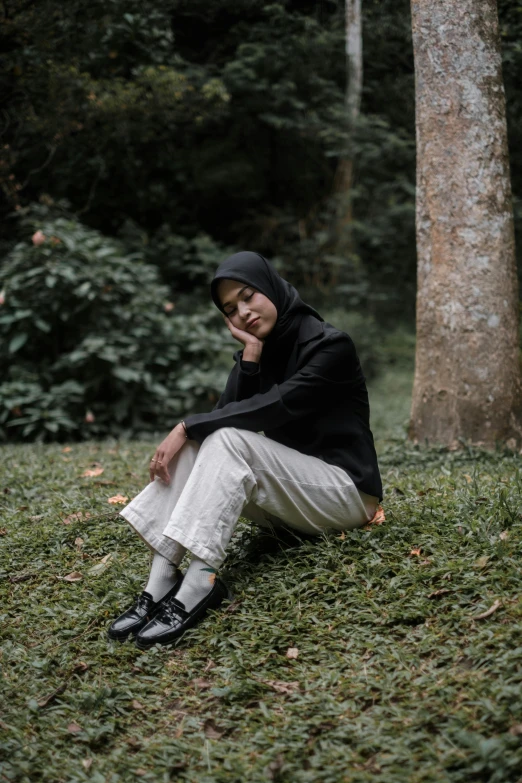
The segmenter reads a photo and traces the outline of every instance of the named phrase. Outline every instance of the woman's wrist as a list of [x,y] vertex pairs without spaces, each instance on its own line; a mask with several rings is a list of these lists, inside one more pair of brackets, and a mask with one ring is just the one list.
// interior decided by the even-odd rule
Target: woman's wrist
[[263,345],[260,341],[259,344],[248,344],[244,346],[242,357],[243,361],[249,361],[259,363],[261,357]]

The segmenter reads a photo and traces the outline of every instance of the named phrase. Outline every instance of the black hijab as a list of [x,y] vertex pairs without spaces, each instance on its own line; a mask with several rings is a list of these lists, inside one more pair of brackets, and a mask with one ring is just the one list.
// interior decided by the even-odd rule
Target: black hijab
[[261,362],[262,370],[269,370],[275,381],[279,383],[283,372],[297,339],[301,322],[305,316],[311,316],[323,322],[319,313],[301,299],[296,289],[278,274],[271,264],[260,254],[243,250],[227,258],[218,268],[211,283],[211,297],[220,311],[224,312],[218,294],[218,285],[221,279],[231,279],[251,286],[265,295],[275,305],[277,312],[277,322],[265,341]]

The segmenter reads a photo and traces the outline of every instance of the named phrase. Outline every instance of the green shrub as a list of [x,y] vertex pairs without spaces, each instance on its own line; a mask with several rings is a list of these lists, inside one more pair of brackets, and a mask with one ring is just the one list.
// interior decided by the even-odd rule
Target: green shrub
[[179,315],[168,288],[160,283],[158,270],[136,253],[126,255],[122,244],[80,224],[77,219],[51,215],[45,206],[34,206],[22,219],[28,238],[15,246],[0,266],[0,289],[3,293],[0,308],[0,422],[2,438],[53,439],[80,438],[170,429],[179,417],[210,403],[226,380],[215,364],[228,334],[213,307],[194,304],[190,311]]

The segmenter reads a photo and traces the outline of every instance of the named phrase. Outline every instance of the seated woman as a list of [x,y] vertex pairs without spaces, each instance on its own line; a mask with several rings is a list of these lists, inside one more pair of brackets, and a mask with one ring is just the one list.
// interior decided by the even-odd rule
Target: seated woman
[[[202,618],[207,610],[218,607],[228,593],[226,585],[215,575],[225,558],[227,545],[241,515],[264,527],[282,525],[317,537],[325,531],[343,531],[361,526],[373,517],[383,492],[369,420],[369,405],[365,381],[351,337],[330,325],[298,296],[298,292],[259,254],[244,251],[229,257],[218,269],[211,285],[211,298],[224,315],[229,331],[244,347],[234,355],[236,362],[221,398],[212,412],[192,415],[174,427],[156,451],[150,463],[150,484],[120,512],[154,552],[149,580],[139,598],[109,627],[109,637],[121,640],[133,635],[139,648],[171,643]],[[178,569],[187,549],[192,556],[184,577]]]

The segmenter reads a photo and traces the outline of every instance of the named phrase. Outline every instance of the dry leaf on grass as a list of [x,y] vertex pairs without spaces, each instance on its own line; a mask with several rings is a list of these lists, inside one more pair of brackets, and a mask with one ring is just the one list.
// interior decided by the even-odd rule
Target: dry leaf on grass
[[206,737],[210,739],[220,739],[223,735],[226,732],[216,724],[213,719],[210,718],[205,721],[203,729]]
[[91,768],[93,761],[93,759],[91,758],[87,758],[82,760],[82,765],[86,771],[89,771],[90,767]]
[[75,582],[79,581],[83,579],[83,575],[79,572],[78,571],[74,571],[63,577],[59,576],[55,577],[58,579],[69,582]]
[[100,466],[90,469],[86,469],[81,475],[81,477],[95,477],[99,476],[104,473],[104,468]]
[[69,446],[67,446],[62,449],[62,453],[70,453],[72,450],[73,449]]
[[74,542],[75,545],[78,550],[81,550],[82,546],[83,548],[84,541],[81,537],[77,537]]
[[472,616],[471,620],[472,619],[476,620],[485,619],[489,617],[502,605],[500,600],[498,598],[490,608],[486,611],[480,614]]
[[38,706],[42,708],[45,707],[66,690],[68,681],[63,682],[57,689],[47,696],[39,699],[37,702]]
[[299,689],[299,682],[295,681],[285,682],[281,681],[267,680],[263,680],[264,683],[275,691],[287,695],[292,695],[295,691]]
[[522,723],[520,724],[516,724],[512,726],[509,730],[509,733],[513,735],[514,736],[521,736],[522,734]]
[[299,652],[298,648],[296,647],[290,647],[292,648],[288,648],[286,654],[286,658],[291,659],[297,659]]
[[385,514],[383,508],[379,505],[374,515],[371,520],[369,520],[368,524],[373,525],[381,525],[386,519]]
[[63,524],[70,524],[75,521],[83,521],[89,519],[91,515],[89,512],[78,512],[70,515],[63,520]]
[[7,529],[5,528],[0,528],[0,536],[3,536],[7,534]]
[[132,708],[136,710],[140,710],[144,709],[144,705],[139,702],[138,700],[134,699],[132,702]]
[[18,583],[26,581],[30,579],[33,575],[30,573],[23,573],[19,574],[14,574],[9,576],[9,581],[12,583]]
[[284,760],[282,754],[279,754],[276,758],[267,765],[266,770],[266,775],[269,780],[274,780],[279,777],[279,774],[284,765]]
[[100,562],[96,564],[88,570],[88,573],[92,575],[98,575],[104,572],[109,566],[113,558],[112,554],[108,554],[102,558]]
[[128,499],[127,497],[120,494],[115,495],[115,496],[108,498],[108,502],[111,504],[122,504],[127,503]]
[[446,594],[452,593],[451,592],[451,590],[444,588],[433,591],[433,592],[428,595],[428,599],[438,598]]
[[67,727],[67,731],[72,734],[76,734],[82,731],[82,728],[74,721],[72,721]]
[[192,681],[192,685],[193,685],[200,690],[204,690],[213,687],[212,683],[202,678],[198,678],[193,680]]
[[505,530],[500,533],[499,538],[502,540],[506,540],[509,536],[509,532],[506,530]]
[[420,556],[421,552],[421,548],[414,548],[410,551],[410,555],[413,556]]

